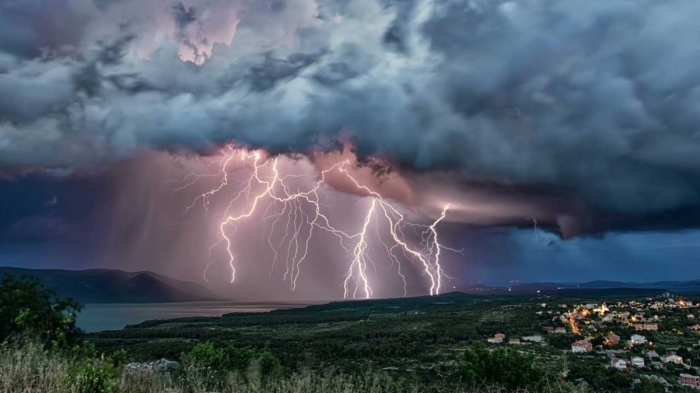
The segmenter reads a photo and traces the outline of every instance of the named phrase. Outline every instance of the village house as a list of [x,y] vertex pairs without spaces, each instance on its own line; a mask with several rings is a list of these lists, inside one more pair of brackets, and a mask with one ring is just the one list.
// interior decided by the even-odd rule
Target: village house
[[506,334],[498,333],[493,336],[496,338],[504,339],[506,336],[504,335]]
[[566,328],[562,327],[557,327],[554,331],[554,333],[559,334],[565,334],[566,332]]
[[539,343],[543,341],[543,339],[541,335],[533,335],[529,336],[525,336],[521,338],[523,339],[521,340],[526,341]]
[[592,350],[592,345],[590,342],[586,341],[577,341],[573,343],[572,342],[571,351],[574,353],[580,353],[591,352]]
[[633,357],[632,356],[631,362],[632,366],[638,367],[642,367],[642,369],[645,365],[645,363],[644,358],[637,356]]
[[647,342],[647,338],[641,335],[634,334],[631,336],[630,343],[630,344],[635,345],[639,345],[646,344]]
[[694,331],[700,330],[700,324],[696,324],[690,327],[691,330],[696,330]]
[[687,317],[689,319],[694,319],[694,315],[692,314],[688,314]]
[[613,334],[615,333],[610,333],[606,338],[606,340],[608,343],[613,345],[619,343],[620,339],[620,336]]
[[683,359],[679,356],[674,354],[669,353],[662,356],[661,359],[664,364],[672,363],[681,364],[683,363]]
[[520,339],[518,338],[512,338],[509,340],[509,344],[511,344],[520,345],[521,343]]
[[656,323],[644,323],[642,324],[635,324],[634,326],[636,331],[658,331],[658,324]]
[[691,387],[696,389],[700,389],[700,376],[696,376],[688,374],[682,373],[680,376],[679,381],[681,385]]
[[487,338],[487,342],[493,344],[495,344],[502,343],[503,339],[502,338],[490,337],[491,338]]
[[616,358],[613,358],[611,361],[611,366],[619,370],[623,370],[627,369],[627,362],[624,360]]

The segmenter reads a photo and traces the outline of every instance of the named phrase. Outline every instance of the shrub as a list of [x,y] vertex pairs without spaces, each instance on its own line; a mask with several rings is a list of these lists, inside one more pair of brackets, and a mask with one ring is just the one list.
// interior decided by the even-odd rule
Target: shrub
[[246,349],[235,348],[229,345],[223,347],[217,348],[210,342],[198,344],[189,352],[182,355],[181,360],[185,367],[200,369],[208,369],[221,372],[228,371],[245,371],[249,366],[255,354],[252,350]]
[[271,375],[278,369],[280,364],[278,359],[271,353],[265,350],[260,356],[258,360],[259,362],[260,372],[263,377],[267,377]]
[[477,345],[472,349],[468,349],[465,353],[465,361],[461,366],[459,374],[463,382],[468,386],[484,386],[492,384],[498,384],[510,390],[525,388],[536,390],[538,385],[543,381],[544,375],[543,371],[534,367],[532,358],[520,355],[517,351],[500,348],[493,351],[489,351],[481,345]]
[[102,359],[97,360],[89,360],[84,363],[74,367],[68,375],[68,384],[74,388],[77,393],[110,393],[116,390],[120,373],[118,369],[112,364]]

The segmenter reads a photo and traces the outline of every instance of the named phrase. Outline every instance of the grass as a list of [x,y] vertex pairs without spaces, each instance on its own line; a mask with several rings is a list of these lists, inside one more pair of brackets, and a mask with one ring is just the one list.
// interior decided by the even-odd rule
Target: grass
[[[147,374],[132,376],[123,374],[106,360],[78,360],[66,355],[45,351],[40,345],[29,343],[19,347],[5,347],[0,350],[0,393],[208,393],[212,392],[227,393],[259,393],[263,392],[278,393],[403,393],[434,392],[457,393],[508,393],[504,389],[494,386],[471,389],[457,389],[437,381],[429,386],[413,384],[409,381],[398,381],[383,373],[368,373],[357,375],[350,375],[328,371],[324,373],[304,372],[296,374],[263,378],[255,365],[251,366],[244,375],[232,373],[212,379],[211,373],[194,370],[184,370],[171,374]],[[573,392],[557,385],[544,390],[548,392]]]

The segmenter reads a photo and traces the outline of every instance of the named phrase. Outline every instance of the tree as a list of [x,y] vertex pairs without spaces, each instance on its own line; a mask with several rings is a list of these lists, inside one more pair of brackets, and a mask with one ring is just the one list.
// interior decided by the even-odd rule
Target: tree
[[5,275],[0,283],[0,342],[4,342],[15,337],[27,336],[38,337],[45,345],[61,348],[65,348],[79,342],[83,332],[75,325],[76,314],[81,310],[81,305],[71,298],[59,299],[54,291],[44,287],[39,280],[33,277],[24,277],[17,279],[10,275]]

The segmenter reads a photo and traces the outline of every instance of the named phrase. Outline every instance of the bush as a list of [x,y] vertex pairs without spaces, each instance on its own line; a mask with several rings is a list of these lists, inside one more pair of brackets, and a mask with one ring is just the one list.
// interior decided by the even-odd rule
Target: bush
[[68,384],[74,388],[79,393],[110,393],[115,391],[118,384],[118,380],[120,373],[118,369],[112,364],[102,359],[98,360],[90,360],[73,368],[68,377]]
[[67,348],[79,342],[82,332],[76,327],[75,322],[76,313],[80,311],[81,306],[71,298],[60,299],[56,297],[55,292],[44,287],[37,278],[25,277],[17,279],[10,275],[5,275],[0,283],[0,342],[4,342],[13,337],[38,337],[45,345],[57,348]]
[[208,369],[221,372],[228,371],[244,371],[250,366],[251,362],[255,355],[254,350],[235,348],[229,345],[217,348],[210,342],[197,344],[190,352],[182,354],[181,361],[184,366],[197,369]]
[[472,349],[468,349],[465,353],[465,361],[461,366],[459,375],[465,385],[475,387],[496,384],[500,385],[507,389],[512,390],[524,388],[536,390],[538,385],[543,381],[544,375],[543,371],[534,367],[532,358],[520,355],[517,351],[500,348],[490,352],[482,345],[477,345]]
[[271,353],[266,351],[261,354],[258,360],[259,362],[260,372],[263,377],[267,377],[272,375],[280,366],[279,360]]

